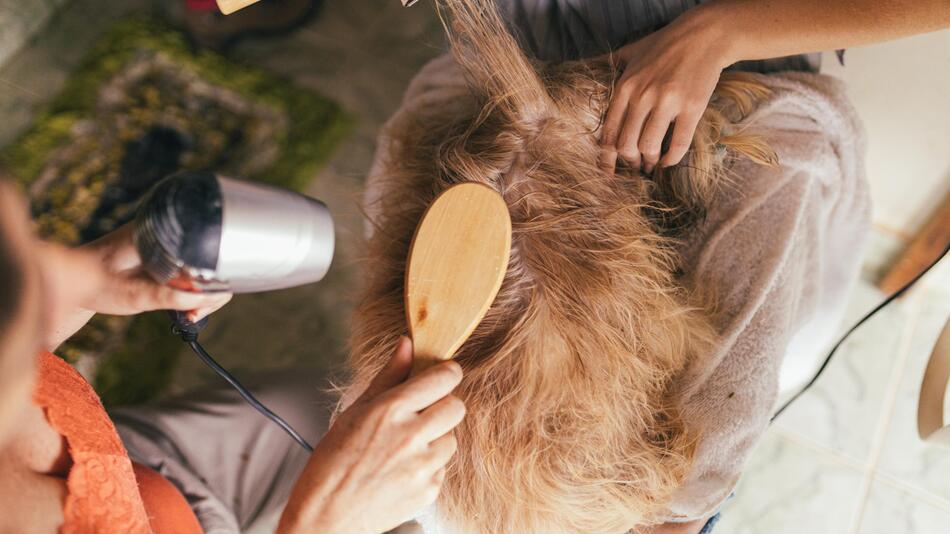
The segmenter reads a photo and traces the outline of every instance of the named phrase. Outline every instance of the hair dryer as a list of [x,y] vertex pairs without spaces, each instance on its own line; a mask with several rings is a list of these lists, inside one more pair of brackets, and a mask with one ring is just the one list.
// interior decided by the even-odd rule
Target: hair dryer
[[[152,188],[139,207],[134,223],[133,239],[145,270],[158,282],[186,291],[247,293],[286,288],[318,281],[324,277],[330,266],[334,249],[334,225],[327,207],[319,201],[285,189],[227,178],[210,172],[181,172],[164,179]],[[304,448],[312,451],[312,447],[291,426],[261,403],[226,370],[217,363],[198,342],[198,334],[207,323],[207,318],[193,324],[183,312],[172,311],[173,329],[208,366],[235,388],[248,403],[283,429]]]
[[148,193],[140,207],[135,220],[134,241],[145,269],[158,282],[186,291],[247,293],[286,288],[318,281],[324,277],[330,266],[334,249],[334,225],[327,207],[319,201],[285,189],[227,178],[210,172],[181,172],[162,180]]

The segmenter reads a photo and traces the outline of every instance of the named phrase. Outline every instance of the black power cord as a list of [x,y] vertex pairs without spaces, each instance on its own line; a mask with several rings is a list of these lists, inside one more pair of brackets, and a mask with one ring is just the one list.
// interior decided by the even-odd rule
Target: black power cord
[[212,358],[212,356],[198,343],[198,332],[204,325],[196,326],[192,324],[182,325],[177,319],[172,329],[173,333],[179,336],[195,353],[204,363],[233,387],[247,403],[282,429],[302,447],[312,453],[314,449],[291,425],[256,399],[252,393],[246,388],[232,375]]
[[845,333],[834,345],[815,374],[806,385],[780,407],[772,417],[770,422],[774,422],[787,408],[810,388],[812,387],[825,370],[836,352],[840,348],[850,335],[881,310],[903,294],[942,260],[950,250],[950,243],[948,243],[941,254],[936,257],[926,268],[898,290],[875,307],[850,328]]

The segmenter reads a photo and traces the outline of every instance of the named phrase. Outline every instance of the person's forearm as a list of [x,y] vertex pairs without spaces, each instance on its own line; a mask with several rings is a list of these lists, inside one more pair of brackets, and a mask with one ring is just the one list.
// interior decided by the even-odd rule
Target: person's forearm
[[700,532],[707,522],[707,518],[683,523],[665,523],[663,524],[636,530],[636,534],[696,534]]
[[46,347],[49,351],[53,352],[63,343],[77,332],[90,321],[95,314],[95,312],[85,309],[78,308],[66,313],[50,327],[46,341]]
[[727,42],[726,63],[762,59],[844,48],[888,40],[950,27],[950,0],[713,0],[685,14],[693,19],[694,27],[713,28],[710,34]]

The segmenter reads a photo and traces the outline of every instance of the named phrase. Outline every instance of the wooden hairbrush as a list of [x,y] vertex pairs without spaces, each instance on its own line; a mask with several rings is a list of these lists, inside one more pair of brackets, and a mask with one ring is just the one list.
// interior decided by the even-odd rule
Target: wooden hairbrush
[[225,15],[228,15],[258,2],[259,0],[216,0],[220,11]]
[[[258,2],[259,0],[216,0],[219,9],[225,16]],[[402,5],[405,7],[409,7],[415,4],[419,0],[401,0]]]
[[463,183],[452,187],[441,193],[425,212],[415,232],[408,257],[405,281],[405,306],[414,352],[413,375],[440,361],[450,359],[483,319],[498,292],[507,269],[511,245],[512,226],[507,206],[500,194],[484,185],[473,183]]

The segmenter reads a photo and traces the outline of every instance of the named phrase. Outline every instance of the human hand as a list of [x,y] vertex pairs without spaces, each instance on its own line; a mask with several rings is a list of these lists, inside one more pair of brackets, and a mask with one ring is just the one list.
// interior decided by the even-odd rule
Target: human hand
[[125,226],[91,243],[75,249],[40,242],[38,249],[41,268],[48,287],[48,314],[51,319],[46,346],[52,350],[74,334],[96,313],[115,315],[132,315],[148,311],[165,309],[189,312],[189,319],[196,322],[225,305],[231,298],[231,294],[215,293],[193,293],[174,289],[155,282],[145,271],[133,242],[131,224]]
[[[686,12],[669,25],[640,40],[620,48],[614,55],[623,71],[614,88],[602,130],[603,162],[606,169],[613,173],[618,155],[634,167],[639,167],[646,173],[650,173],[656,165],[671,166],[679,163],[689,148],[697,125],[705,110],[723,69],[732,63],[729,40],[716,24],[705,18],[703,8],[699,7]],[[664,140],[672,127],[667,150],[661,156]]]
[[297,482],[283,514],[278,530],[280,534],[304,532],[374,534],[393,529],[436,500],[445,475],[445,467],[456,451],[456,442],[452,431],[463,419],[465,411],[462,401],[449,393],[460,383],[462,372],[457,363],[450,361],[434,366],[407,380],[412,364],[411,341],[403,336],[390,360],[365,391],[335,422],[317,447]]
[[201,293],[178,290],[158,283],[145,271],[132,237],[133,229],[130,223],[83,247],[98,260],[105,283],[105,290],[86,301],[85,306],[95,312],[116,315],[131,315],[154,310],[169,310],[188,311],[190,320],[196,322],[224,306],[233,296],[229,293]]

